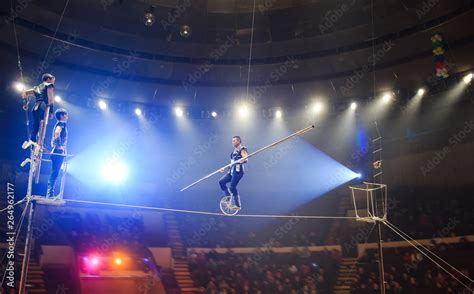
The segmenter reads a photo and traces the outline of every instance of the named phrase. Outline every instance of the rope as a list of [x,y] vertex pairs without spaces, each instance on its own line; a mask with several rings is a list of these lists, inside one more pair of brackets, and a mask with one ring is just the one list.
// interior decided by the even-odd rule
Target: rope
[[471,283],[474,282],[474,280],[470,278],[450,264],[441,257],[437,255],[437,254],[433,252],[428,248],[416,240],[412,238],[407,234],[397,227],[388,221],[385,221],[395,228],[401,233],[418,245],[437,258],[453,269],[458,273],[463,276],[471,282]]
[[[13,25],[13,29],[15,42],[17,57],[17,64],[20,74],[20,79],[22,84],[25,85],[24,81],[23,70],[22,66],[20,53],[19,48],[18,36],[16,27],[15,14],[14,8],[13,5],[13,0],[10,0],[11,8],[11,14],[13,17],[12,21]],[[25,120],[27,133],[27,137],[29,140],[30,136],[29,123],[29,118],[28,113],[29,112],[25,111]],[[28,99],[24,99],[27,101],[22,102],[28,104]]]
[[454,279],[464,286],[467,289],[472,290],[468,285],[464,283],[453,274],[437,262],[431,258],[427,253],[420,249],[415,245],[407,238],[402,234],[398,232],[398,230],[396,227],[385,221],[383,221],[384,224],[402,238],[406,241],[417,250],[427,258],[430,260],[449,275]]
[[[83,200],[68,199],[64,199],[66,203],[78,203],[100,205],[141,209],[148,210],[161,211],[172,212],[185,213],[205,215],[220,216],[228,216],[221,213],[205,211],[190,210],[169,208],[155,207],[136,205],[121,204],[115,203],[99,202]],[[238,214],[233,216],[236,217],[261,218],[289,218],[312,219],[356,219],[356,217],[330,216],[323,216],[301,215],[273,215],[263,214],[265,215],[257,214]]]
[[[23,221],[26,215],[27,209],[29,206],[29,201],[27,201],[24,209],[21,215],[20,220],[17,227],[15,231],[15,240],[13,246],[15,249],[16,245],[16,244],[20,234],[19,235],[23,222]],[[0,287],[2,287],[6,276],[7,271],[5,267],[5,271],[2,277],[1,284],[0,282]],[[3,255],[1,263],[3,264],[4,259],[6,256],[8,252],[8,249]],[[22,203],[22,201],[20,201],[16,204]]]
[[250,79],[251,65],[253,46],[254,26],[255,16],[256,4],[256,0],[254,0],[253,3],[252,21],[251,30],[251,35],[249,49],[249,56],[248,69],[247,78],[246,95],[246,99],[249,99],[249,89]]
[[[25,198],[12,205],[13,207],[23,203],[27,201],[27,198]],[[6,207],[0,210],[0,214],[1,213],[5,211],[8,210],[9,206]]]
[[43,66],[47,58],[51,47],[53,43],[56,38],[56,35],[60,26],[64,15],[69,3],[69,0],[66,0],[66,3],[60,16],[60,18],[57,24],[53,35],[47,50],[43,60],[42,63]]

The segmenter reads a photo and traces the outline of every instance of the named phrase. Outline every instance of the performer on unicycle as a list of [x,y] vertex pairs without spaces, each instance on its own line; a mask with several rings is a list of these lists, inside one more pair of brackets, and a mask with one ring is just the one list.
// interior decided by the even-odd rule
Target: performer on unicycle
[[[245,158],[248,154],[247,148],[241,145],[242,141],[239,136],[234,136],[232,139],[232,144],[234,149],[230,156],[232,165],[224,176],[220,179],[219,184],[225,196],[230,196],[231,201],[231,208],[237,210],[241,209],[240,197],[237,190],[237,186],[239,182],[242,178],[244,174],[244,163],[248,162]],[[226,172],[223,168],[220,172]],[[228,187],[227,185],[230,181],[230,186]]]
[[68,134],[66,125],[68,118],[68,113],[65,109],[59,108],[61,109],[56,110],[55,115],[57,122],[53,129],[53,133],[51,143],[52,148],[53,148],[51,156],[52,166],[51,173],[48,182],[46,198],[55,197],[55,184],[65,157],[61,155],[66,155],[66,147]]

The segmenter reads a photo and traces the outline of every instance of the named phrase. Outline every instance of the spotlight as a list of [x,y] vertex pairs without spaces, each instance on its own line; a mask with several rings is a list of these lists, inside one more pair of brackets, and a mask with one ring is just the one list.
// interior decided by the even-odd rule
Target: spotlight
[[425,89],[423,88],[419,88],[417,92],[418,97],[419,96],[423,96],[425,93]]
[[385,103],[391,102],[390,101],[392,97],[392,94],[390,93],[385,93],[382,98],[382,101]]
[[323,106],[321,102],[317,102],[313,107],[313,111],[316,113],[322,112],[321,111],[323,107]]
[[94,266],[98,266],[100,263],[100,262],[99,258],[94,256],[94,258],[93,256],[90,260],[90,264]]
[[142,114],[142,110],[139,108],[135,108],[134,113],[136,114],[134,115],[141,116]]
[[356,177],[359,178],[363,177],[362,176],[362,174],[360,173],[356,173]]
[[178,117],[182,117],[184,113],[183,109],[179,107],[176,107],[174,111],[175,111],[175,115]]
[[57,103],[61,102],[62,98],[59,96],[55,96],[54,98],[55,102],[59,102]]
[[241,117],[245,117],[248,116],[249,112],[249,110],[247,106],[245,105],[241,105],[243,106],[240,106],[239,110],[239,114]]
[[184,38],[186,38],[190,36],[191,34],[191,27],[187,25],[183,25],[182,27],[181,25],[180,31],[180,35]]
[[213,111],[212,110],[211,116],[215,118],[216,116],[217,118],[217,112]]
[[115,258],[114,263],[117,265],[121,265],[123,262],[121,258]]
[[118,183],[126,179],[127,174],[127,169],[125,165],[121,162],[117,160],[112,159],[105,163],[102,168],[102,175],[105,180],[109,182],[110,182]]
[[275,117],[277,118],[281,118],[282,116],[282,111],[281,110],[277,110],[275,113]]
[[151,26],[155,23],[154,6],[150,6],[149,10],[144,14],[144,25],[147,26]]
[[467,74],[466,76],[464,76],[463,80],[466,85],[470,83],[472,81],[473,77],[473,73],[471,73]]
[[24,84],[20,82],[18,82],[14,84],[15,89],[19,92],[23,92],[25,89],[26,88]]
[[356,102],[352,102],[350,105],[350,109],[354,110],[357,109],[357,103]]
[[99,109],[104,110],[108,109],[107,108],[107,104],[104,100],[100,100],[99,99],[98,104]]

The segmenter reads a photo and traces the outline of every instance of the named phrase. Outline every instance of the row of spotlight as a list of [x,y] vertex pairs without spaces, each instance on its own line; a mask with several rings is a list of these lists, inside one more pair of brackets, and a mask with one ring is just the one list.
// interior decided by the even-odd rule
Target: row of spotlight
[[[248,105],[241,105],[238,110],[239,116],[243,117],[247,117],[250,112]],[[316,102],[312,107],[312,111],[315,113],[319,113],[323,110],[324,106],[322,102]],[[108,103],[104,100],[98,100],[97,106],[100,110],[105,111],[108,109]],[[382,101],[385,103],[389,103],[393,96],[393,93],[386,92],[382,97]],[[174,112],[175,116],[180,117],[184,116],[185,110],[181,107],[175,107]],[[143,116],[143,109],[137,106],[134,110],[134,114],[137,116]],[[276,118],[280,118],[283,116],[283,112],[281,109],[277,109],[274,113]],[[356,110],[358,106],[357,102],[351,102],[349,106],[350,110]],[[54,99],[56,103],[60,103],[62,100],[62,96],[56,95]],[[425,95],[425,89],[421,88],[417,92],[419,96]],[[219,114],[215,111],[211,111],[210,116],[215,119]],[[17,83],[17,90],[21,91],[25,88]]]
[[[250,112],[248,105],[242,104],[238,110],[238,115],[241,117],[247,117]],[[317,102],[312,105],[310,110],[314,113],[320,113],[324,108],[324,104],[321,102]],[[392,100],[393,96],[393,92],[385,92],[381,98],[382,102],[388,104]],[[108,109],[108,105],[106,101],[101,99],[97,101],[97,106],[99,110],[105,111]],[[174,115],[178,117],[182,117],[186,114],[184,108],[180,107],[175,107],[173,111]],[[463,77],[463,81],[466,85],[470,84],[473,78],[473,73],[469,73]],[[133,111],[135,115],[139,117],[143,115],[144,111],[140,107],[136,107]],[[16,83],[15,87],[18,92],[21,92],[25,90],[25,85],[21,83]],[[283,115],[283,111],[280,109],[276,109],[273,113],[276,118],[281,118]],[[424,95],[426,92],[425,88],[419,88],[417,91],[417,95],[420,97]],[[359,105],[354,101],[349,104],[350,109],[355,111]],[[213,118],[217,118],[219,114],[215,111],[209,112],[209,116]],[[62,100],[61,96],[58,95],[54,97],[55,102],[60,103]]]
[[[247,104],[244,103],[238,107],[237,114],[241,117],[246,117],[250,114],[251,110]],[[324,108],[324,104],[321,102],[316,102],[311,108],[312,113],[320,113]],[[184,108],[178,106],[173,108],[173,112],[176,117],[183,117],[186,113]],[[104,100],[100,100],[97,102],[97,106],[100,110],[105,111],[108,109],[108,103]],[[142,116],[143,112],[142,108],[136,107],[132,112],[137,116]],[[273,113],[276,118],[281,118],[283,115],[283,111],[280,109],[276,109]],[[389,103],[392,97],[392,93],[386,94],[382,98],[385,103]],[[210,111],[209,114],[211,118],[217,118],[219,115],[217,111]],[[348,106],[352,110],[356,110],[358,106],[357,102],[353,102]]]

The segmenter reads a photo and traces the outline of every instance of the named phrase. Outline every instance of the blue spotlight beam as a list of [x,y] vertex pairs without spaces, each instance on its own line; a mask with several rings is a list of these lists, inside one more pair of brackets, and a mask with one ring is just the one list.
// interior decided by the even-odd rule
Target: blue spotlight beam
[[229,168],[237,164],[241,161],[244,161],[249,158],[254,156],[259,153],[277,145],[283,142],[293,138],[297,136],[299,136],[309,131],[310,130],[314,129],[314,125],[311,125],[286,137],[268,145],[259,149],[256,151],[247,155],[248,156],[244,157],[239,161],[232,163],[220,168],[213,172],[185,187],[180,190],[181,192],[186,190],[189,188],[218,173],[223,169]]

